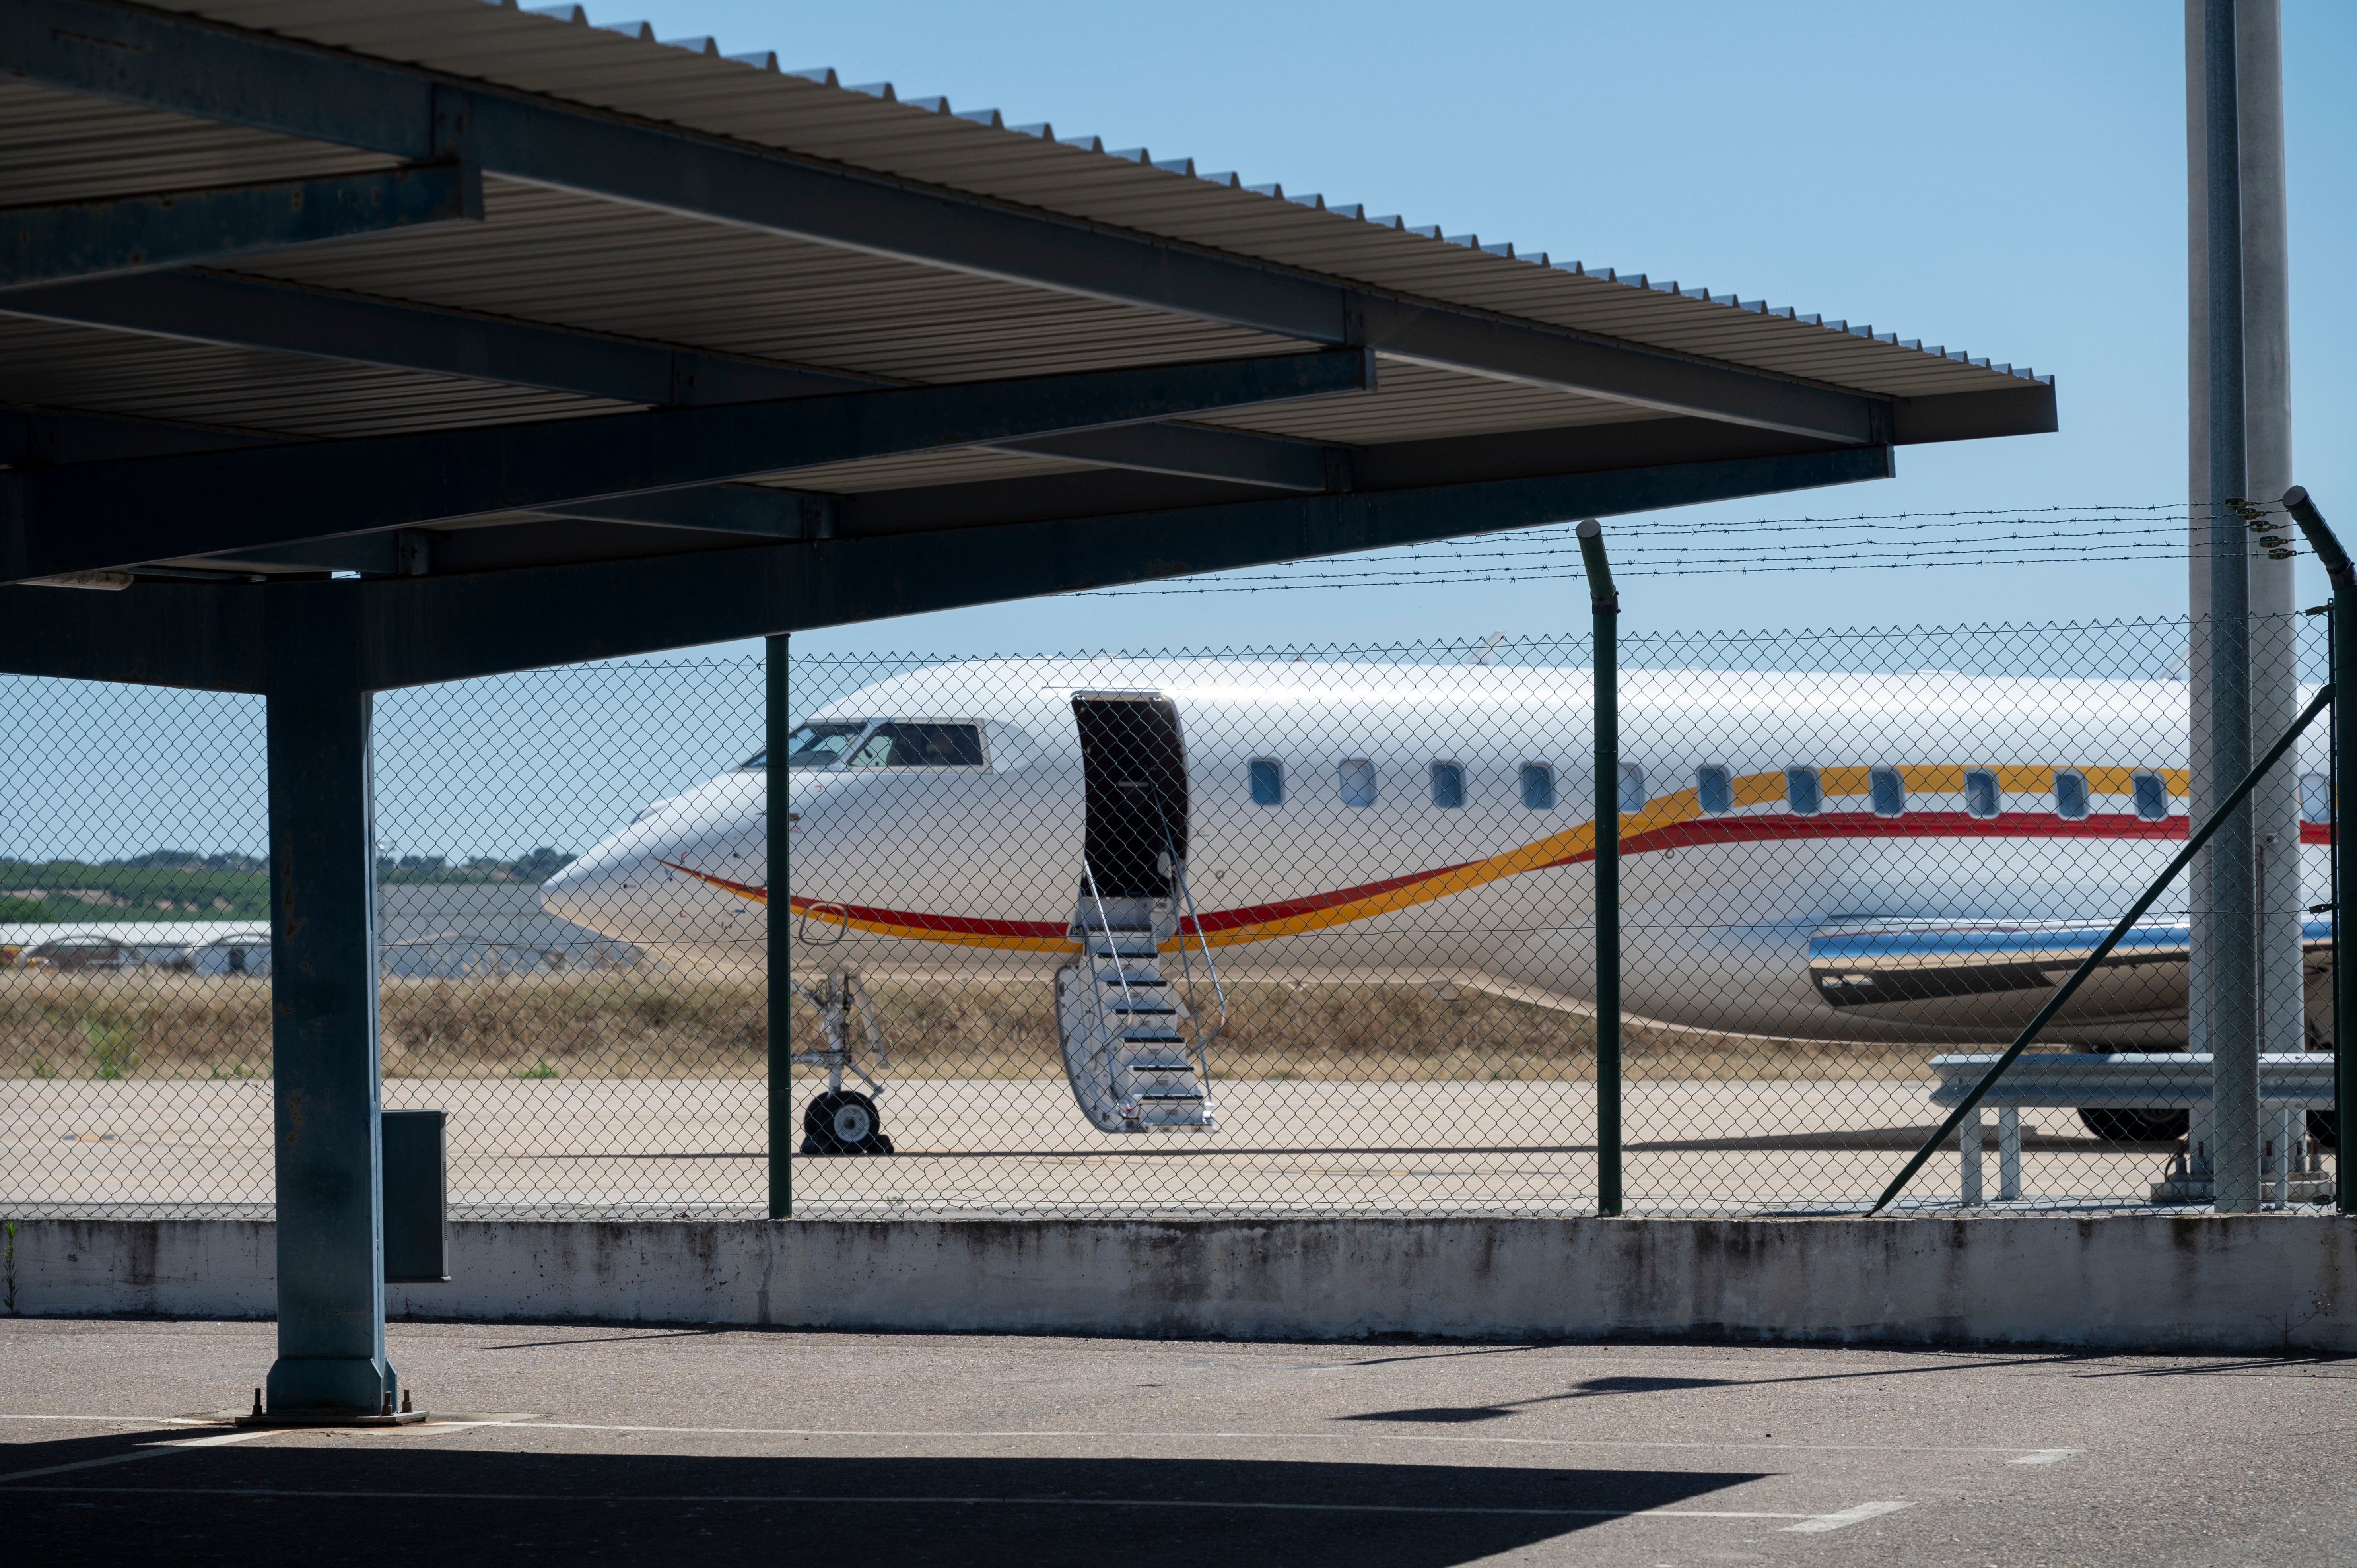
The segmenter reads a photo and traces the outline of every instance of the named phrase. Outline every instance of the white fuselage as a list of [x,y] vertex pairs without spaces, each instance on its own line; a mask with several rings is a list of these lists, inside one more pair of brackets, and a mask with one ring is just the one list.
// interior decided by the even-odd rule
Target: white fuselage
[[[1180,715],[1187,785],[1184,871],[1201,930],[1225,974],[1421,979],[1447,975],[1583,1002],[1592,992],[1593,911],[1590,675],[1585,670],[1238,661],[1014,660],[937,666],[867,687],[805,720],[971,725],[981,732],[982,767],[803,767],[791,770],[791,906],[813,962],[866,970],[1043,974],[1069,958],[1089,810],[1071,699],[1087,691],[1158,691]],[[1629,1012],[1696,1028],[1807,1037],[1993,1038],[2008,1035],[2019,1011],[1953,1003],[1929,1012],[1834,1008],[1811,973],[1813,935],[1844,924],[2109,922],[2184,843],[2186,689],[2182,682],[1675,671],[1622,675],[1624,1000]],[[767,772],[748,767],[658,804],[545,885],[549,910],[619,940],[704,959],[759,963],[767,928]],[[2089,1024],[2080,1037],[2183,1040],[2182,963],[2173,991]],[[2298,872],[2268,903],[2287,912],[2324,897],[2324,831],[2310,825]],[[1254,760],[1282,766],[1282,800],[1254,798]],[[1814,769],[1820,808],[1813,812],[1790,769]],[[2320,725],[2297,771],[2323,768]]]

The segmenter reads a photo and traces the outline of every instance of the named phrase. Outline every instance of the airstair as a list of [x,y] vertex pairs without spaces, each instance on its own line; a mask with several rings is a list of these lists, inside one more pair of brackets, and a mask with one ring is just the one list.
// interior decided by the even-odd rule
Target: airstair
[[[1187,941],[1199,947],[1216,997],[1220,985],[1200,933],[1182,932],[1174,900],[1098,896],[1092,876],[1084,876],[1073,928],[1082,950],[1080,962],[1060,968],[1055,980],[1059,1033],[1069,1079],[1081,1109],[1099,1130],[1109,1133],[1216,1129],[1216,1112],[1210,1094],[1207,1047],[1224,1022],[1223,996],[1219,1006],[1220,1022],[1200,1028],[1191,1000],[1194,959]],[[1174,984],[1164,970],[1174,958],[1180,968],[1180,983]]]
[[[1207,1052],[1226,1021],[1225,998],[1187,885],[1188,787],[1178,714],[1174,703],[1158,692],[1080,692],[1072,699],[1082,753],[1087,816],[1082,874],[1071,933],[1080,946],[1079,961],[1059,969],[1056,978],[1058,1031],[1068,1078],[1080,1108],[1096,1128],[1109,1133],[1216,1129]],[[1217,1017],[1207,1025],[1197,1004],[1195,968],[1200,963]]]

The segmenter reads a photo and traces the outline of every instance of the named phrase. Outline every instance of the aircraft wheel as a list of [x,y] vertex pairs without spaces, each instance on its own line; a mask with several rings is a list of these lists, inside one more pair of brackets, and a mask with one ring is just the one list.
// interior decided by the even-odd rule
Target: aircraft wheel
[[2190,1129],[2190,1113],[2182,1109],[2123,1110],[2105,1108],[2082,1108],[2076,1112],[2084,1126],[2094,1137],[2114,1143],[2162,1143],[2186,1138]]
[[2325,1149],[2337,1152],[2337,1112],[2330,1111],[2310,1111],[2306,1113],[2307,1135]]
[[803,1119],[804,1153],[856,1155],[888,1154],[893,1152],[890,1140],[881,1133],[879,1112],[871,1097],[855,1091],[838,1090],[818,1094],[806,1108]]

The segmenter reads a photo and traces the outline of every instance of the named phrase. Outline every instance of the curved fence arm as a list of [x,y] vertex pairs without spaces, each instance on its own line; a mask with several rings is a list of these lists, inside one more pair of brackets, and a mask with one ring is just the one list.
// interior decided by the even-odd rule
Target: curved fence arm
[[2038,1036],[2090,975],[2255,789],[2259,781],[2288,751],[2309,725],[2329,706],[2335,688],[2329,682],[2203,823],[2132,908],[2090,953],[1914,1155],[1867,1212],[1878,1215],[1904,1188],[1943,1143],[1975,1112],[2000,1077]]
[[[2345,702],[2336,702],[2330,815],[2333,847],[2331,904],[2334,940],[2335,1138],[2357,1118],[2357,1049],[2341,1050],[2341,1042],[2352,1039],[2352,1019],[2357,1019],[2357,965],[2350,962],[2341,942],[2352,904],[2346,883],[2352,862],[2341,832],[2344,811],[2357,810],[2357,719]],[[2332,588],[2331,682],[2341,692],[2357,698],[2357,568],[2304,487],[2294,485],[2280,499],[2326,570]],[[2357,1164],[2343,1155],[2336,1160],[2336,1208],[2342,1214],[2357,1214]]]

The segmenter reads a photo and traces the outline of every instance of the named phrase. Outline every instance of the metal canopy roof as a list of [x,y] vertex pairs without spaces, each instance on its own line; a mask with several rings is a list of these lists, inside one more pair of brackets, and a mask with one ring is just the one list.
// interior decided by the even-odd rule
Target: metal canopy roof
[[[1886,476],[1894,445],[2053,430],[2051,378],[1756,300],[1568,262],[1038,126],[690,41],[481,0],[223,0],[140,8],[102,0],[11,0],[0,21],[0,583],[132,570],[144,606],[207,621],[259,616],[257,580],[358,570],[387,638],[382,683],[1626,510]],[[628,584],[630,596],[698,602],[705,616],[634,613],[598,639],[542,637],[426,658],[469,618],[576,609]],[[53,634],[122,611],[59,608],[53,589],[0,589]],[[206,683],[261,679],[223,666]]]

